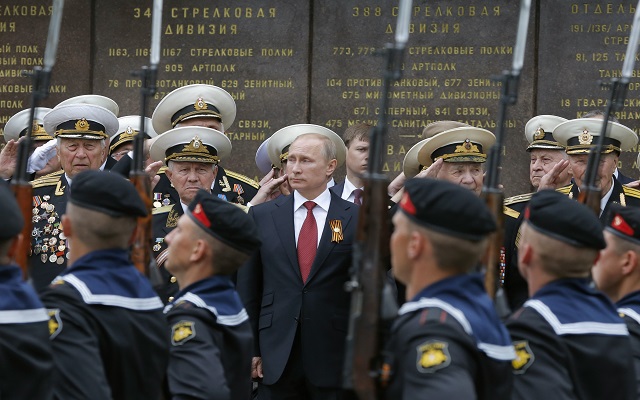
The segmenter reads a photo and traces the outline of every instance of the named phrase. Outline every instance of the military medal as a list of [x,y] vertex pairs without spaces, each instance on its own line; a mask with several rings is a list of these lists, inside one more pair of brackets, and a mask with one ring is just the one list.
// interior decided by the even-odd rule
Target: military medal
[[161,207],[162,203],[161,204],[162,197],[162,193],[158,192],[154,192],[153,194],[154,198],[153,206],[154,208],[158,208]]
[[171,202],[169,197],[171,196],[169,194],[165,194],[164,197],[165,197],[162,201],[162,205],[166,206],[170,205]]
[[218,194],[217,196],[221,199],[225,201],[229,201],[228,200],[225,194]]
[[54,254],[53,254],[49,257],[49,261],[53,263],[53,262],[57,262],[57,256]]
[[41,254],[41,261],[42,263],[46,263],[47,261],[47,255],[45,254]]

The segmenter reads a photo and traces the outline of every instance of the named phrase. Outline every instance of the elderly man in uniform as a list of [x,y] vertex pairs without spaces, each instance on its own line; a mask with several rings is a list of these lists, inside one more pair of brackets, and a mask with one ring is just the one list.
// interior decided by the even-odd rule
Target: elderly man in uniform
[[[530,183],[536,191],[542,182],[542,188],[562,188],[563,192],[568,190],[564,187],[571,183],[571,176],[569,172],[568,157],[564,147],[556,141],[552,134],[554,128],[567,120],[564,118],[552,115],[539,115],[529,120],[525,126],[525,136],[529,144],[526,151],[530,153]],[[522,221],[521,213],[531,196],[530,193],[510,197],[504,200],[505,230],[505,248],[503,269],[500,273],[510,309],[515,311],[522,305],[527,298],[527,282],[518,274],[517,259],[517,250],[510,241],[517,235],[517,231]]]
[[152,225],[155,244],[152,249],[156,259],[156,263],[162,273],[164,284],[157,289],[164,302],[169,301],[178,289],[175,278],[166,271],[164,266],[168,253],[167,246],[164,240],[167,234],[177,226],[177,221],[185,212],[189,204],[194,198],[199,189],[210,191],[218,169],[218,163],[222,160],[227,159],[231,152],[231,142],[222,132],[208,128],[195,126],[172,129],[156,138],[150,148],[150,155],[153,160],[163,160],[167,166],[165,173],[171,184],[178,194],[179,200],[178,204],[162,205],[157,198],[154,202]]
[[[7,143],[0,153],[0,178],[7,180],[13,176],[16,167],[18,147],[18,141],[23,137],[32,129],[31,138],[35,148],[46,147],[47,151],[42,151],[38,153],[42,156],[35,155],[30,157],[28,168],[28,173],[32,174],[32,179],[46,175],[60,170],[60,163],[55,154],[55,142],[53,137],[46,132],[43,126],[43,118],[52,109],[41,107],[36,107],[33,121],[29,121],[30,109],[23,110],[12,116],[7,122],[4,128],[4,138]],[[50,157],[46,154],[51,153]]]
[[[135,115],[133,116],[118,117],[119,127],[115,134],[110,138],[109,152],[109,156],[115,160],[118,161],[132,151],[134,146],[134,139],[141,129],[140,126],[141,120],[140,116]],[[151,124],[151,119],[145,116],[145,139],[150,139],[156,137],[157,135]],[[145,140],[145,153],[148,157],[148,149],[149,143]],[[121,171],[114,171],[115,166],[111,169],[113,173]]]
[[525,126],[525,136],[529,144],[526,150],[530,155],[530,181],[532,186],[537,190],[542,179],[559,163],[567,168],[558,171],[554,176],[552,184],[556,187],[560,187],[568,185],[571,180],[571,176],[568,170],[567,154],[564,147],[555,140],[552,134],[554,128],[561,123],[567,121],[565,118],[552,115],[539,115],[529,120]]
[[391,259],[394,276],[406,286],[406,302],[399,311],[399,315],[393,325],[387,351],[393,356],[391,365],[392,377],[387,394],[387,399],[421,399],[440,398],[463,399],[511,399],[510,361],[516,358],[509,337],[484,289],[481,274],[470,274],[486,250],[488,235],[496,229],[495,221],[482,201],[467,190],[448,182],[430,179],[412,179],[407,182],[399,208],[393,217],[394,231],[391,238]]
[[24,222],[21,212],[12,193],[4,182],[0,182],[0,207],[3,211],[3,220],[0,232],[0,290],[3,294],[0,298],[0,356],[2,360],[0,367],[0,394],[6,399],[51,399],[54,378],[52,349],[48,336],[48,315],[32,287],[23,280],[19,267],[11,263],[11,259],[15,253],[18,243],[22,239],[20,235]]
[[241,209],[201,189],[190,204],[188,209],[178,221],[178,226],[167,235],[166,240],[169,245],[169,254],[166,264],[167,269],[176,277],[180,289],[174,301],[164,309],[171,328],[171,341],[168,380],[169,398],[198,398],[236,400],[249,399],[251,390],[251,364],[253,345],[252,334],[248,316],[231,280],[231,276],[238,268],[260,245],[255,224]]
[[[631,129],[614,122],[609,122],[608,135],[605,139],[600,166],[597,172],[596,186],[601,190],[600,216],[603,220],[610,205],[617,203],[626,206],[640,207],[640,191],[620,184],[613,174],[621,151],[629,151],[638,144],[638,137]],[[575,182],[556,190],[577,201],[580,188],[584,183],[589,153],[595,147],[602,128],[602,119],[580,119],[564,121],[553,129],[553,137],[565,150],[568,156],[568,165]],[[523,217],[522,213],[533,194],[529,193],[505,199],[505,265],[504,286],[510,306],[513,312],[522,305],[528,296],[526,283],[519,274],[517,264],[517,255],[520,234],[519,230]],[[566,161],[561,161],[550,171],[549,175],[556,175],[566,165]],[[556,189],[556,184],[545,185],[546,177],[541,180],[540,189]]]
[[351,255],[357,221],[358,207],[328,190],[327,183],[335,170],[340,153],[343,161],[346,150],[342,141],[337,134],[323,127],[293,125],[278,132],[270,138],[268,146],[280,155],[285,148],[286,171],[293,193],[250,208],[249,213],[257,225],[262,246],[238,272],[238,288],[250,318],[256,342],[254,353],[252,378],[262,379],[259,389],[260,398],[271,399],[294,398],[341,399],[345,395],[341,388],[343,359],[350,299],[342,287],[349,278]]
[[592,287],[589,277],[592,266],[598,257],[598,252],[606,247],[599,218],[589,208],[556,191],[546,190],[534,194],[524,212],[524,221],[521,228],[518,263],[521,275],[527,280],[530,298],[506,323],[514,343],[517,357],[513,362],[514,384],[514,399],[634,399],[636,393],[631,346],[627,329],[615,308],[606,296]]
[[57,155],[63,170],[42,177],[32,182],[33,190],[33,224],[31,252],[29,259],[30,277],[36,290],[41,291],[54,278],[66,268],[68,253],[66,235],[60,222],[60,216],[65,213],[70,188],[76,175],[83,171],[91,169],[97,170],[102,166],[108,152],[107,139],[117,130],[118,124],[116,116],[110,111],[102,107],[90,104],[70,104],[56,107],[45,116],[43,121],[45,130],[57,139]]
[[[224,132],[232,126],[236,115],[236,105],[231,95],[223,89],[216,86],[201,84],[193,84],[176,89],[165,96],[160,102],[154,111],[152,118],[153,126],[156,132],[161,135],[173,128],[192,126],[206,127]],[[254,197],[258,189],[258,183],[245,176],[218,166],[216,177],[210,189],[216,195],[224,200],[239,204],[244,205]],[[171,188],[167,179],[162,177],[164,171],[160,170],[161,179],[154,189],[154,197],[164,205],[174,204],[178,201],[177,193]]]
[[[495,142],[495,136],[487,130],[470,126],[456,121],[439,121],[426,127],[423,134],[425,138],[410,149],[406,154],[403,167],[403,172],[406,178],[417,176],[422,178],[426,177],[448,181],[468,189],[479,196],[481,192],[483,183],[484,165],[487,158],[486,152]],[[403,191],[399,190],[390,200],[397,203],[403,195]]]
[[607,246],[600,252],[600,256],[592,270],[592,275],[596,286],[608,296],[615,303],[618,313],[623,317],[630,335],[634,361],[636,379],[637,395],[640,396],[640,209],[633,207],[625,207],[616,204],[611,206],[604,227],[604,236]]
[[75,176],[66,211],[62,218],[62,225],[68,241],[70,267],[54,280],[41,294],[41,299],[50,312],[50,338],[53,346],[56,369],[54,394],[56,398],[111,399],[158,399],[161,394],[161,383],[166,373],[169,339],[167,335],[162,302],[153,290],[147,278],[138,272],[129,259],[129,246],[136,224],[136,219],[148,213],[134,186],[119,175],[101,171],[84,171]]

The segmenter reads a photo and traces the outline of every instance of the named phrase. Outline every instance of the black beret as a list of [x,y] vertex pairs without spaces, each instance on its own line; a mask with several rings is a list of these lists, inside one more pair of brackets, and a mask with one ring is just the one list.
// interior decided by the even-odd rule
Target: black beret
[[565,195],[553,190],[544,190],[534,194],[524,212],[524,219],[536,230],[542,234],[564,242],[573,246],[592,249],[604,249],[606,245],[602,231],[602,226],[598,218],[593,211],[583,204],[569,198]]
[[4,180],[0,180],[0,207],[3,211],[3,216],[2,229],[0,229],[0,239],[5,240],[10,239],[18,235],[21,231],[24,225],[24,220],[21,211],[13,194]]
[[462,187],[446,181],[420,178],[415,178],[407,181],[405,185],[405,191],[401,200],[399,207],[412,221],[429,229],[448,235],[472,241],[479,241],[492,232],[496,230],[496,222],[484,202],[469,190]]
[[626,207],[613,203],[610,207],[605,220],[605,230],[634,243],[640,245],[640,208],[632,207]]
[[106,214],[112,217],[140,217],[148,215],[148,211],[133,184],[118,174],[97,170],[88,170],[80,173],[73,179],[70,191],[69,200],[72,204]]
[[187,213],[194,222],[212,236],[229,246],[246,254],[250,254],[260,247],[261,243],[256,226],[252,218],[247,215],[241,208],[231,203],[225,201],[215,196],[204,190],[199,190],[192,202],[189,205]]

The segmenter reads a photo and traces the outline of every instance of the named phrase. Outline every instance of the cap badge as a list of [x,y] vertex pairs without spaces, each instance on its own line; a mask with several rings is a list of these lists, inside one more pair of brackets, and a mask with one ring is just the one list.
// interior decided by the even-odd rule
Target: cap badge
[[400,202],[400,207],[406,212],[411,215],[416,215],[417,212],[415,206],[411,200],[408,193],[406,192],[405,191]]
[[86,118],[82,118],[75,123],[75,129],[79,131],[88,131],[90,126]]
[[194,105],[195,110],[199,111],[204,110],[206,110],[208,107],[207,103],[200,97],[196,100],[196,101]]
[[478,149],[477,145],[471,143],[470,139],[465,139],[464,143],[456,146],[454,153],[464,153],[469,152],[476,153],[480,153],[479,149]]
[[183,152],[194,152],[210,154],[207,148],[203,144],[198,135],[194,136],[190,143],[184,147]]
[[137,133],[131,126],[127,126],[127,127],[121,136],[121,139],[131,138]]
[[578,136],[579,144],[584,145],[589,145],[593,142],[593,137],[587,129],[584,129],[580,135]]
[[534,140],[540,140],[544,139],[545,133],[543,128],[542,127],[538,127],[540,128],[537,128],[534,134]]
[[616,215],[613,219],[611,224],[612,228],[616,229],[616,230],[629,236],[634,236],[634,231],[626,222],[620,215]]
[[209,219],[205,213],[201,204],[199,202],[195,207],[192,213],[193,216],[206,227],[209,228],[211,227],[211,223]]
[[42,125],[38,124],[38,122],[34,120],[33,123],[32,129],[32,133],[38,135],[45,135],[47,134],[45,130]]

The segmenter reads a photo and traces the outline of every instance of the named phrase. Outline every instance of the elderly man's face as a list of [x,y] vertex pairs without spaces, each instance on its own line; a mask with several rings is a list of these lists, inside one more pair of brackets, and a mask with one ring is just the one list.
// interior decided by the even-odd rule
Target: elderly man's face
[[107,152],[106,145],[103,140],[79,139],[61,138],[60,143],[57,149],[58,158],[63,169],[68,176],[72,179],[80,172],[87,170],[98,170],[106,158]]
[[474,162],[444,162],[440,170],[437,175],[437,179],[445,180],[473,191],[478,196],[481,194],[483,182],[483,164]]
[[[531,149],[530,154],[530,180],[532,185],[537,188],[539,186],[541,178],[551,170],[557,163],[566,158],[564,150],[554,149]],[[569,183],[571,177],[567,170],[559,173],[558,181],[563,185]]]
[[[601,155],[600,164],[597,172],[596,185],[601,191],[609,190],[612,184],[613,174],[617,166],[618,156],[614,153],[610,153]],[[572,174],[576,183],[579,187],[583,186],[584,181],[587,177],[585,176],[588,160],[588,154],[582,154],[580,155],[569,155],[569,163]],[[606,193],[602,193],[604,196]]]
[[193,199],[198,191],[202,189],[210,191],[217,172],[217,167],[209,163],[195,162],[178,162],[172,161],[165,173],[178,193],[182,203],[189,204]]

